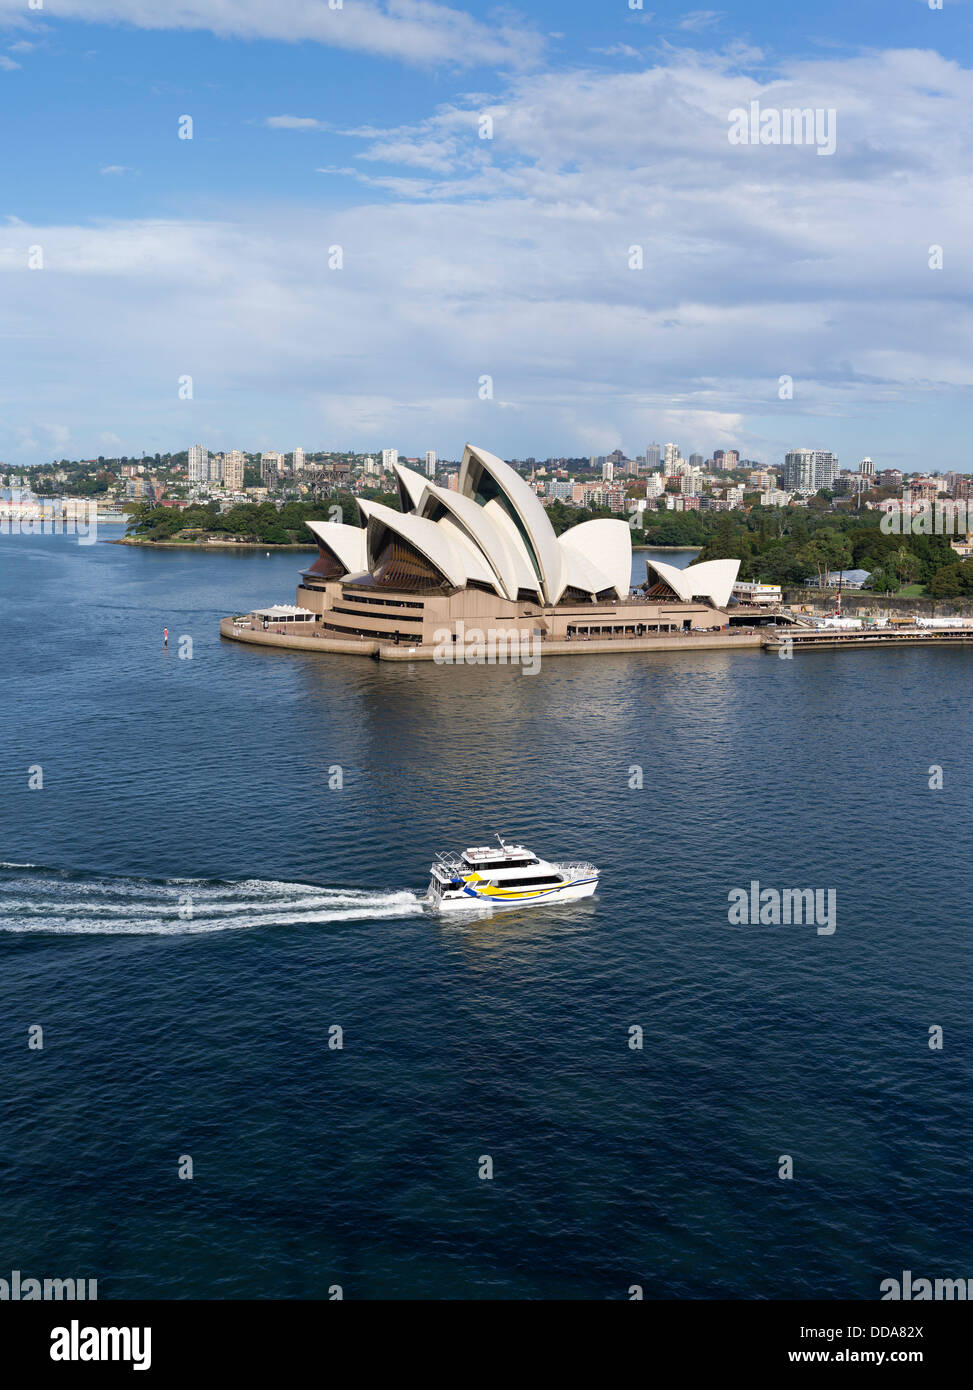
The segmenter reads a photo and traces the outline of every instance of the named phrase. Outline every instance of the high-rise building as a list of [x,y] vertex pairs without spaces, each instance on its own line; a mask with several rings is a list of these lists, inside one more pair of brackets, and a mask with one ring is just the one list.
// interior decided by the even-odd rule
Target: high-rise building
[[223,479],[225,487],[229,490],[239,491],[243,488],[245,459],[241,450],[228,451],[224,456],[223,471]]
[[398,461],[398,450],[392,448],[382,449],[382,467],[383,471],[390,471]]
[[701,470],[703,468],[705,461],[704,455],[697,453],[692,453],[689,458],[689,462],[690,466]]
[[624,514],[626,510],[627,498],[623,487],[610,487],[603,490],[602,506],[609,508],[614,514]]
[[647,471],[652,471],[657,470],[661,467],[662,457],[662,451],[661,446],[657,443],[653,443],[646,446],[646,467]]
[[807,449],[790,450],[785,456],[783,485],[787,489],[793,491],[814,491],[818,487],[815,480],[816,468],[816,458],[815,451]]
[[295,474],[303,471],[306,465],[306,456],[304,448],[296,448],[293,452],[293,470]]
[[284,456],[276,452],[270,451],[261,454],[260,473],[261,482],[269,486],[277,482],[283,470]]
[[614,473],[614,464],[612,460],[607,459],[602,466],[602,480],[609,482],[613,481]]
[[875,475],[875,465],[871,458],[867,456],[861,460],[859,467],[859,471],[862,475],[873,479]]
[[223,453],[215,453],[210,456],[208,474],[210,483],[223,483],[225,476],[225,461]]
[[713,453],[713,461],[714,467],[718,470],[723,470],[724,464],[725,451],[721,449],[716,449]]
[[435,450],[428,450],[425,454],[425,465],[427,477],[434,478],[436,470],[437,456]]
[[190,447],[188,454],[188,481],[197,483],[209,481],[209,457],[208,450],[198,444]]
[[678,446],[673,443],[667,443],[664,447],[662,466],[662,470],[665,477],[669,478],[675,475],[678,471],[678,466],[682,461]]
[[815,451],[814,458],[814,486],[818,489],[831,487],[838,476],[839,466],[837,458],[830,451]]
[[739,452],[732,449],[724,451],[723,456],[723,470],[729,470],[736,469],[739,465]]

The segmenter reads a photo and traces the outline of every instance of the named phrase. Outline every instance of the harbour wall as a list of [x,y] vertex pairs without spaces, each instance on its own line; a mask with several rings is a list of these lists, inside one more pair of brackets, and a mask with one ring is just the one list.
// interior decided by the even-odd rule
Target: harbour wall
[[[708,633],[681,634],[565,641],[542,640],[539,649],[541,657],[609,655],[624,652],[663,652],[726,649],[760,649],[764,638],[758,631],[731,629]],[[392,661],[433,661],[436,649],[431,645],[413,645],[404,640],[397,645],[387,641],[366,639],[351,641],[312,635],[293,636],[244,626],[228,616],[220,624],[220,635],[229,640],[283,649],[365,656]]]

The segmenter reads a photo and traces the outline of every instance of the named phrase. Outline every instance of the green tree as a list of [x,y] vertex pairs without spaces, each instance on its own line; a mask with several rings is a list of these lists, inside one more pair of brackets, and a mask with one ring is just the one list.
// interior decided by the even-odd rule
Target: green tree
[[946,566],[933,575],[927,586],[927,594],[933,599],[945,599],[959,597],[964,593],[964,579],[961,563],[956,563]]
[[911,584],[918,581],[922,568],[922,564],[918,557],[905,547],[901,547],[896,553],[895,566],[900,582],[904,584]]

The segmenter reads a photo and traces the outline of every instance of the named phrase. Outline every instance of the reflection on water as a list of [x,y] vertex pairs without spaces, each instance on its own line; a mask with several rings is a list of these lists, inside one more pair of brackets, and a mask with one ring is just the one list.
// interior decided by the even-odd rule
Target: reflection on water
[[512,948],[530,947],[534,949],[593,929],[597,924],[598,915],[597,896],[546,908],[460,911],[436,914],[436,926],[446,944],[452,946],[459,944],[469,964],[475,966],[487,958],[502,957],[510,953]]

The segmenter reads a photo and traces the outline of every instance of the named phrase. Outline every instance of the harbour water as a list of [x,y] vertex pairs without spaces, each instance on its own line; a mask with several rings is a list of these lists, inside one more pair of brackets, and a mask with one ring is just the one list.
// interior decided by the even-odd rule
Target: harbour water
[[[300,556],[155,552],[57,537],[2,537],[0,551],[5,658],[0,679],[8,725],[0,819],[0,1226],[5,1267],[33,1275],[97,1277],[100,1297],[324,1297],[338,1284],[347,1298],[623,1297],[638,1283],[647,1297],[876,1298],[884,1277],[970,1275],[970,891],[965,873],[973,806],[964,693],[973,671],[969,648],[810,653],[788,661],[755,651],[550,658],[539,671],[390,664],[221,643],[219,618],[267,601],[291,601]],[[603,871],[599,896],[576,905],[458,921],[430,919],[419,904],[433,851],[485,841],[498,829],[549,857],[590,857]],[[823,936],[812,925],[729,925],[728,894],[752,883],[836,891],[836,932]]]

